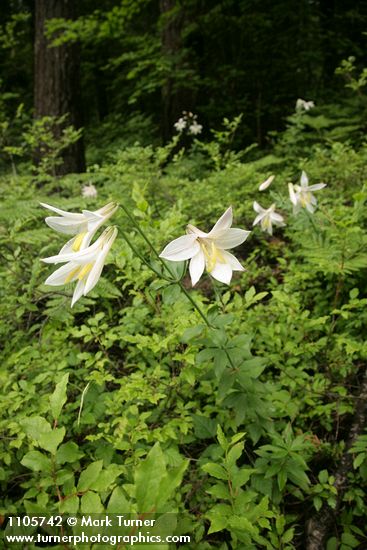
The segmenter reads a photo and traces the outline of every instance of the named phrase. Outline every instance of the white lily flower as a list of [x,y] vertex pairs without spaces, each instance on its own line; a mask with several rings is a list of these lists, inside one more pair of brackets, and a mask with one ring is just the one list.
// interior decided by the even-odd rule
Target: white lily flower
[[186,119],[183,117],[180,117],[176,123],[174,123],[174,128],[175,126],[176,131],[181,132],[185,129],[186,125]]
[[310,213],[314,213],[317,201],[312,192],[325,188],[327,184],[323,183],[320,183],[309,186],[308,183],[309,182],[307,174],[303,170],[300,180],[301,185],[294,185],[291,183],[288,184],[289,192],[290,199],[293,205],[293,210],[296,215],[299,212],[301,208],[306,208]]
[[281,215],[275,212],[275,204],[273,204],[267,209],[262,208],[256,201],[252,204],[254,209],[258,214],[253,222],[253,226],[260,223],[262,230],[268,232],[269,236],[273,234],[273,230],[272,228],[273,224],[280,227],[285,226],[284,219]]
[[262,183],[261,183],[259,187],[259,191],[262,191],[266,189],[270,186],[273,181],[275,177],[275,175],[271,175]]
[[296,111],[303,111],[301,110],[308,111],[315,107],[315,103],[312,101],[307,101],[300,98],[298,98],[296,102]]
[[193,135],[197,135],[201,133],[203,127],[200,123],[199,125],[195,119],[194,121],[189,127],[189,133]]
[[92,184],[88,184],[90,185],[84,185],[82,189],[82,196],[85,198],[96,198],[98,194],[96,187]]
[[91,291],[97,283],[101,275],[107,255],[117,235],[117,228],[113,227],[108,227],[96,241],[90,246],[79,252],[59,254],[41,260],[46,263],[66,263],[62,267],[58,268],[53,274],[49,276],[45,282],[45,285],[56,286],[67,284],[71,282],[78,281],[74,291],[71,306],[72,307],[81,296],[85,295]]
[[66,234],[77,235],[66,243],[60,251],[61,254],[77,252],[88,247],[93,237],[100,227],[116,212],[118,206],[114,201],[95,211],[83,210],[82,213],[73,213],[62,210],[44,203],[39,203],[44,207],[60,215],[46,217],[45,221],[47,225],[56,231]]
[[170,261],[181,261],[190,259],[190,264],[189,269],[193,287],[199,280],[205,269],[209,272],[211,276],[217,280],[226,284],[230,283],[233,271],[244,271],[243,267],[235,257],[227,251],[243,243],[251,232],[231,227],[232,223],[232,207],[229,207],[216,223],[209,233],[204,232],[192,225],[187,225],[187,234],[176,239],[167,245],[159,256]]

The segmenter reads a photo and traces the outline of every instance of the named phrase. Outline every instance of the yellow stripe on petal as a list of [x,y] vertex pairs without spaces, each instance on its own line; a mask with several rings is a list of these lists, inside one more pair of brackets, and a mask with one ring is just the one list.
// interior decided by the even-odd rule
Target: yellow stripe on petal
[[81,268],[79,267],[81,266],[78,266],[70,272],[67,276],[65,280],[65,284],[69,283],[76,275],[77,277],[77,275]]
[[199,238],[200,243],[206,259],[206,268],[209,273],[213,270],[217,262],[226,263],[224,258],[220,251],[215,245],[213,241],[211,243],[210,248],[206,242]]
[[77,252],[79,251],[83,240],[87,232],[82,232],[77,235],[72,246],[72,250],[75,252]]
[[93,267],[93,263],[88,263],[83,267],[78,275],[78,279],[81,280],[86,277],[92,268]]

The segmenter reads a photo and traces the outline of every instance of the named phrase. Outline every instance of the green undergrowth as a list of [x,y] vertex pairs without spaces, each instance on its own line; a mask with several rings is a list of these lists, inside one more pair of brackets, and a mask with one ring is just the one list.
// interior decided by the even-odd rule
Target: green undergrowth
[[[345,448],[367,357],[365,335],[367,319],[366,148],[343,141],[320,141],[293,154],[287,134],[274,150],[247,160],[247,153],[228,153],[196,143],[187,149],[133,145],[113,153],[104,163],[92,165],[86,174],[69,176],[40,185],[36,177],[21,173],[1,176],[0,241],[1,245],[0,292],[2,297],[0,382],[2,387],[0,456],[1,514],[40,514],[107,512],[178,512],[175,533],[191,533],[192,541],[183,547],[195,549],[304,549],[306,521],[326,504],[335,508],[334,474]],[[70,308],[71,287],[46,287],[43,283],[52,268],[39,260],[61,249],[63,238],[44,225],[45,210],[37,204],[42,201],[69,210],[96,209],[110,200],[126,203],[159,251],[191,222],[207,231],[230,204],[234,208],[235,226],[253,230],[248,240],[235,251],[247,271],[235,274],[230,287],[215,283],[207,274],[193,290],[186,274],[183,283],[212,322],[208,329],[177,285],[167,283],[149,270],[120,237],[114,244],[101,280],[92,293]],[[365,548],[367,449],[365,435],[353,449],[354,464],[327,549]],[[297,183],[302,169],[307,172],[311,184],[323,181],[328,186],[317,193],[319,209],[312,216],[303,210],[294,217],[288,197],[287,182]],[[274,201],[288,224],[269,236],[252,227],[254,199],[267,208]],[[142,255],[150,257],[145,243],[119,211],[112,222],[125,229]],[[81,198],[82,185],[93,183],[99,193],[96,199]],[[271,187],[260,194],[257,186],[272,173],[277,175]]]

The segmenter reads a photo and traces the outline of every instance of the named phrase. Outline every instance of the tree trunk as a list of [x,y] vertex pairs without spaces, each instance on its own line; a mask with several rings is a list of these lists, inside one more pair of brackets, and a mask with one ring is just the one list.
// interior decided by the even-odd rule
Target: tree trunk
[[[78,130],[82,124],[82,117],[80,105],[79,48],[77,44],[71,43],[56,47],[50,47],[50,40],[45,37],[45,25],[48,19],[57,18],[74,19],[76,0],[35,0],[35,39],[34,50],[35,60],[34,83],[34,98],[35,118],[40,118],[44,116],[51,116],[58,117],[69,114],[65,126],[72,124]],[[56,167],[57,176],[72,172],[81,172],[85,170],[84,144],[81,138],[75,143],[69,146],[62,154],[63,163]],[[61,128],[55,129],[55,133],[60,132]]]
[[171,58],[175,58],[171,75],[167,78],[162,88],[162,129],[163,139],[166,140],[171,137],[173,130],[173,125],[181,115],[183,110],[191,111],[192,107],[192,93],[190,89],[177,84],[177,74],[182,66],[183,60],[180,54],[182,46],[181,34],[184,16],[182,10],[177,11],[176,6],[176,0],[160,0],[160,10],[163,21],[162,34],[162,51],[164,55]]

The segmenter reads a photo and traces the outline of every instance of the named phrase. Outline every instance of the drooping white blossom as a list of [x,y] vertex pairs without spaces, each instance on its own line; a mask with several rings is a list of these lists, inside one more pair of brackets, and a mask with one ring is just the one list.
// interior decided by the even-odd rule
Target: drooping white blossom
[[108,227],[92,245],[78,252],[67,253],[63,253],[43,259],[43,262],[56,264],[61,263],[65,264],[49,276],[45,282],[46,285],[55,286],[63,285],[77,281],[72,298],[71,308],[80,297],[89,293],[96,285],[101,275],[106,259],[108,253],[117,235],[117,228],[113,227]]
[[163,258],[172,261],[177,261],[190,260],[189,270],[193,287],[198,282],[205,269],[215,279],[226,284],[230,283],[233,271],[244,271],[243,267],[235,257],[228,250],[240,245],[246,240],[250,232],[236,228],[231,228],[233,216],[232,213],[232,207],[229,207],[216,223],[209,233],[205,233],[191,224],[187,226],[187,234],[176,239],[167,245],[160,255]]
[[193,135],[197,135],[201,133],[203,127],[200,123],[199,125],[195,119],[194,121],[189,127],[189,133]]
[[180,133],[186,128],[187,123],[185,118],[184,117],[180,117],[177,122],[174,123],[174,126],[176,130]]
[[307,101],[303,99],[299,98],[298,98],[296,102],[296,111],[308,111],[315,107],[315,103],[312,101]]
[[96,187],[92,184],[87,184],[89,185],[84,185],[82,189],[82,196],[85,198],[96,198],[98,194]]
[[201,133],[203,126],[197,122],[197,115],[191,112],[183,111],[181,117],[174,124],[176,131],[182,134],[182,133],[186,132],[186,134],[193,135],[197,135]]
[[253,203],[253,207],[257,215],[253,223],[253,227],[259,223],[260,223],[262,230],[266,232],[271,235],[273,234],[273,225],[280,226],[278,227],[285,226],[284,219],[281,215],[275,212],[275,204],[273,204],[267,209],[262,208],[256,201]]
[[270,175],[265,181],[260,184],[259,189],[261,191],[263,191],[267,189],[272,183],[275,177],[275,175]]
[[66,243],[60,251],[60,254],[75,252],[82,250],[89,245],[93,237],[98,230],[117,210],[118,204],[111,202],[96,211],[83,210],[82,213],[76,213],[68,212],[44,203],[40,203],[43,207],[56,213],[59,216],[52,216],[46,217],[45,221],[47,225],[56,231],[75,236]]
[[317,201],[315,197],[312,192],[323,189],[328,184],[322,183],[314,184],[309,186],[308,184],[309,182],[307,174],[303,170],[300,180],[300,185],[293,185],[293,183],[288,183],[289,193],[290,199],[293,205],[293,210],[296,215],[299,212],[301,208],[306,208],[310,213],[314,213],[317,203]]

